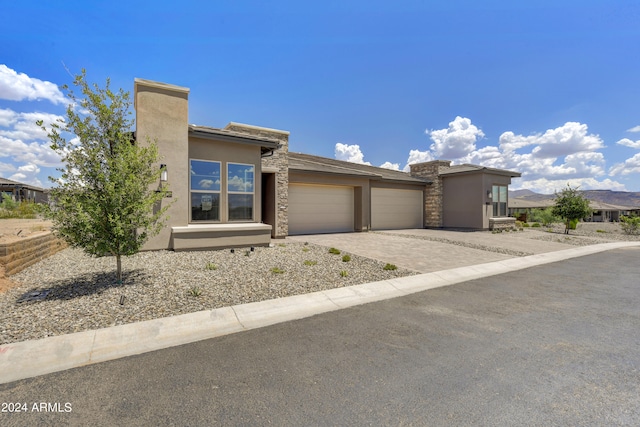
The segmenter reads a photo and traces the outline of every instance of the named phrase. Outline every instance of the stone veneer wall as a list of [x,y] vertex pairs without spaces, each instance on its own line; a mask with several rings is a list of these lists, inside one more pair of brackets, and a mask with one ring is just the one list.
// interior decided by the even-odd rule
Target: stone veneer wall
[[451,161],[436,160],[428,162],[414,164],[410,165],[410,175],[418,177],[427,178],[434,183],[425,187],[424,194],[424,227],[443,227],[443,184],[440,172],[450,167]]
[[4,268],[6,276],[18,273],[29,266],[46,258],[67,247],[66,243],[59,239],[49,232],[38,236],[28,237],[16,242],[0,244],[0,263]]
[[276,224],[276,229],[274,235],[277,238],[285,238],[288,234],[288,187],[289,183],[288,170],[288,143],[289,133],[287,132],[234,123],[230,123],[224,128],[227,130],[275,140],[281,144],[281,148],[277,149],[271,156],[262,158],[262,167],[277,168],[276,179],[276,193],[277,197],[276,206],[277,213]]

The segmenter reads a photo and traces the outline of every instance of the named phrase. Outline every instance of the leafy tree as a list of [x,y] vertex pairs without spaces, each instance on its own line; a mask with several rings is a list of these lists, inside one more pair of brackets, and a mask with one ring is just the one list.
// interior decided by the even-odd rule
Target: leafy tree
[[589,205],[589,201],[578,192],[578,188],[571,188],[568,183],[567,186],[560,194],[556,193],[555,205],[552,209],[553,214],[563,219],[566,226],[565,229],[565,234],[569,234],[569,230],[571,226],[572,221],[577,221],[589,215],[591,212]]
[[[148,238],[158,233],[164,225],[164,215],[168,206],[157,209],[168,188],[152,189],[152,184],[159,183],[160,171],[157,165],[158,153],[155,142],[148,141],[144,146],[138,145],[133,141],[129,93],[122,90],[112,92],[108,78],[104,88],[87,83],[85,70],[75,77],[73,84],[82,92],[78,97],[67,85],[61,86],[71,101],[66,112],[66,120],[59,120],[47,130],[39,120],[38,125],[48,132],[52,150],[60,155],[64,164],[60,178],[48,177],[56,186],[50,190],[54,206],[45,212],[53,221],[53,229],[72,246],[81,248],[87,253],[94,256],[116,256],[117,282],[122,284],[121,256],[137,253]],[[65,138],[63,134],[72,134],[72,139]]]

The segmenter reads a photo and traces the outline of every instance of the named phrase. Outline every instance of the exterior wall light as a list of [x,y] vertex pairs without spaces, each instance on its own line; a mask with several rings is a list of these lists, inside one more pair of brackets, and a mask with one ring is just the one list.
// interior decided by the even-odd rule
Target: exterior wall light
[[168,176],[167,165],[165,164],[161,164],[160,166],[161,172],[160,181],[163,182],[167,182],[168,180]]
[[487,192],[487,197],[488,199],[492,199],[492,192],[493,191],[489,190]]

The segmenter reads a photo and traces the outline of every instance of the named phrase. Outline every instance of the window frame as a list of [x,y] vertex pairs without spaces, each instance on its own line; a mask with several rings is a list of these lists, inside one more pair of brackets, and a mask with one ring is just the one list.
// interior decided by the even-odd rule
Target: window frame
[[[492,184],[492,217],[508,217],[508,185],[500,184]],[[500,189],[504,187],[504,201],[500,196],[501,192]],[[501,207],[504,208],[504,212],[505,213],[501,214]]]
[[[189,158],[189,202],[190,206],[189,211],[189,223],[218,223],[222,222],[221,214],[222,210],[221,208],[223,204],[222,199],[222,190],[223,186],[222,173],[222,163],[221,161],[193,158]],[[192,161],[217,164],[218,166],[219,179],[220,183],[217,190],[195,189],[192,188],[192,180],[195,175],[191,173],[192,169]],[[217,219],[193,219],[193,193],[206,194],[218,194],[217,213]]]
[[[228,222],[255,222],[255,206],[256,168],[255,164],[236,162],[226,162],[226,178],[225,187],[227,198],[226,197],[227,204],[226,209]],[[243,166],[252,168],[251,191],[235,190],[230,190],[230,178],[229,174],[230,170],[230,166]],[[232,218],[231,211],[231,207],[230,198],[235,195],[251,196],[251,213],[250,218],[240,218],[238,219]],[[246,185],[246,179],[242,182]]]

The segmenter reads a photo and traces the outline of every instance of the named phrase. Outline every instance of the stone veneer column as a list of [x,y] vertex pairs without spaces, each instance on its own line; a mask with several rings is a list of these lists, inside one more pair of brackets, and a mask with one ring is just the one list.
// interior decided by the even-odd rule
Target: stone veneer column
[[435,160],[435,161],[413,164],[410,165],[410,174],[417,177],[426,178],[434,183],[425,187],[424,194],[424,226],[428,228],[443,227],[443,184],[440,172],[450,167],[451,161]]
[[288,234],[288,186],[289,182],[288,171],[288,144],[289,132],[236,123],[231,122],[224,129],[234,132],[243,133],[250,135],[278,141],[281,147],[273,152],[272,156],[262,158],[262,167],[276,168],[278,171],[276,174],[276,228],[274,234],[275,238],[285,238]]

